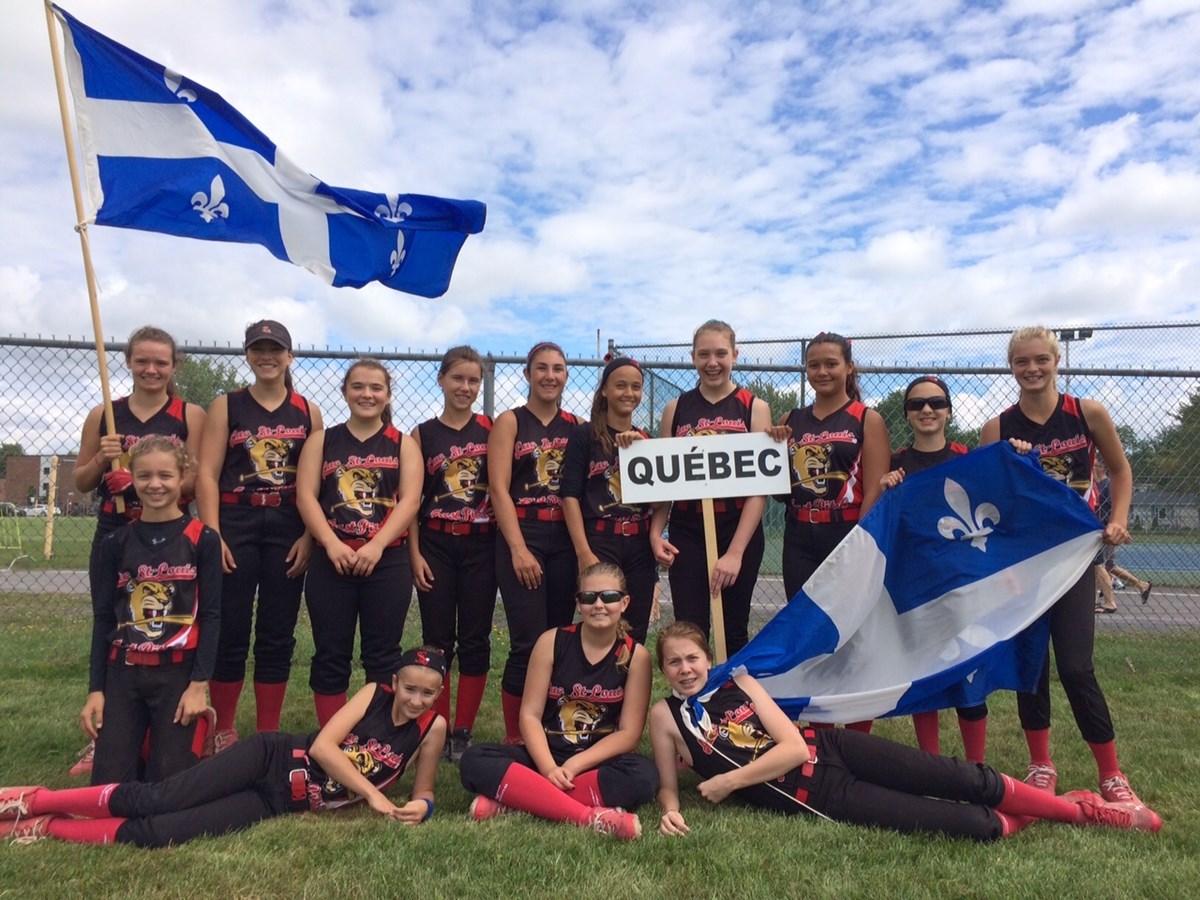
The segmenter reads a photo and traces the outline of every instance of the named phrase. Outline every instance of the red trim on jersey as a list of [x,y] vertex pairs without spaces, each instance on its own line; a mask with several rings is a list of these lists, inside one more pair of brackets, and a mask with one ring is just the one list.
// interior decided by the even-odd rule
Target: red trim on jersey
[[1063,394],[1063,403],[1062,407],[1065,412],[1077,418],[1083,419],[1083,415],[1081,405],[1075,396]]
[[166,409],[167,414],[181,422],[185,421],[185,411],[186,403],[182,398],[173,396],[170,400]]
[[491,431],[493,426],[493,421],[487,414],[479,413],[474,416],[475,422],[488,431]]
[[867,407],[860,401],[851,401],[843,410],[861,423],[864,419],[865,414]]
[[197,546],[205,524],[200,519],[193,519],[185,528],[183,533],[191,542],[195,546]]
[[401,433],[394,425],[388,425],[385,429],[384,434],[386,437],[398,443],[401,441]]
[[290,403],[299,409],[311,418],[310,413],[309,406],[305,398],[293,391],[290,396]]
[[948,446],[953,452],[959,455],[964,455],[969,452],[969,448],[960,443],[951,441]]
[[749,389],[745,388],[739,388],[735,394],[737,398],[748,410],[752,410],[753,402],[755,397]]
[[560,410],[560,414],[567,423],[572,425],[579,424],[579,418],[572,413]]

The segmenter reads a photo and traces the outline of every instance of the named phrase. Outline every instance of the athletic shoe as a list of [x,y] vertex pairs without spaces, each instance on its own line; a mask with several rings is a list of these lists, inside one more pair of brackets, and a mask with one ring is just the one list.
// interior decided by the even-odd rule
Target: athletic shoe
[[473,735],[471,730],[465,727],[461,727],[454,730],[447,743],[449,750],[449,759],[456,763],[460,761],[465,751],[473,745]]
[[25,786],[23,787],[12,787],[0,789],[0,820],[18,819],[28,815],[29,811],[26,799],[36,791],[44,789],[40,786]]
[[1121,803],[1108,803],[1101,796],[1089,791],[1073,791],[1066,794],[1062,798],[1078,805],[1084,817],[1083,825],[1110,827],[1131,830],[1140,830],[1155,833],[1160,831],[1162,825],[1161,818],[1153,811],[1144,806],[1132,806]]
[[69,770],[69,776],[79,776],[91,773],[93,766],[95,747],[95,741],[90,741],[80,752],[76,761]]
[[478,822],[487,820],[513,812],[511,807],[505,806],[493,799],[484,795],[476,795],[470,806],[470,813],[473,820]]
[[1058,773],[1052,764],[1044,764],[1030,763],[1028,767],[1024,782],[1044,792],[1054,795],[1056,791]]
[[620,808],[594,807],[589,822],[590,827],[597,832],[613,836],[618,840],[632,840],[641,836],[641,822],[635,814],[626,812]]
[[1135,806],[1145,806],[1132,790],[1124,773],[1118,773],[1102,780],[1100,794],[1106,802]]
[[213,736],[214,755],[227,749],[238,741],[238,734],[236,729],[232,728],[226,730],[216,731]]
[[216,752],[216,711],[209,705],[198,718],[206,720],[208,725],[203,746],[201,752],[201,759],[205,759],[213,756]]
[[14,844],[29,844],[50,836],[48,826],[51,821],[60,817],[51,813],[12,821],[0,821],[0,840],[6,840]]
[[1139,593],[1142,599],[1142,604],[1145,605],[1149,600],[1153,585],[1149,582],[1147,582],[1146,588]]

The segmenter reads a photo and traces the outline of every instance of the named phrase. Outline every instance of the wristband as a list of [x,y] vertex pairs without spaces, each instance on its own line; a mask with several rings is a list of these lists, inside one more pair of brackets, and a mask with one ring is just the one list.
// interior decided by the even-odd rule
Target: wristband
[[424,802],[428,808],[426,814],[422,817],[421,822],[424,822],[430,819],[434,813],[435,806],[434,802],[430,799],[423,797],[418,799]]

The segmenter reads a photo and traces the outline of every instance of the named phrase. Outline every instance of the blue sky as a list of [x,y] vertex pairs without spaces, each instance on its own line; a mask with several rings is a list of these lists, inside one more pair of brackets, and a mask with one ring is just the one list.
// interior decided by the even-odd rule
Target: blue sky
[[[263,315],[283,319],[303,343],[438,350],[463,341],[497,352],[522,351],[537,339],[558,339],[573,353],[593,354],[597,335],[630,342],[683,341],[707,317],[726,318],[746,337],[804,336],[823,329],[872,334],[963,328],[1194,320],[1200,317],[1200,10],[1199,0],[1137,2],[716,3],[317,2],[78,0],[65,6],[93,28],[222,93],[297,162],[330,184],[482,200],[490,208],[486,230],[468,240],[447,296],[429,301],[382,289],[338,290],[254,247],[213,244],[99,227],[91,232],[107,334],[119,336],[146,322],[160,323],[187,341],[237,341],[244,324]],[[0,197],[0,332],[80,336],[90,329],[42,5],[10,2],[0,46]]]

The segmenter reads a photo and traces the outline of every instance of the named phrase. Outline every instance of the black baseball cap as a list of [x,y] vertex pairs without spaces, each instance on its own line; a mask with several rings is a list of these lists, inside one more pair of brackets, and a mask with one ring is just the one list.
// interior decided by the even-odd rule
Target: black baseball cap
[[293,349],[290,334],[286,328],[278,322],[273,320],[261,320],[250,325],[246,330],[244,344],[244,349],[248,349],[253,344],[260,341],[271,341],[289,352]]

